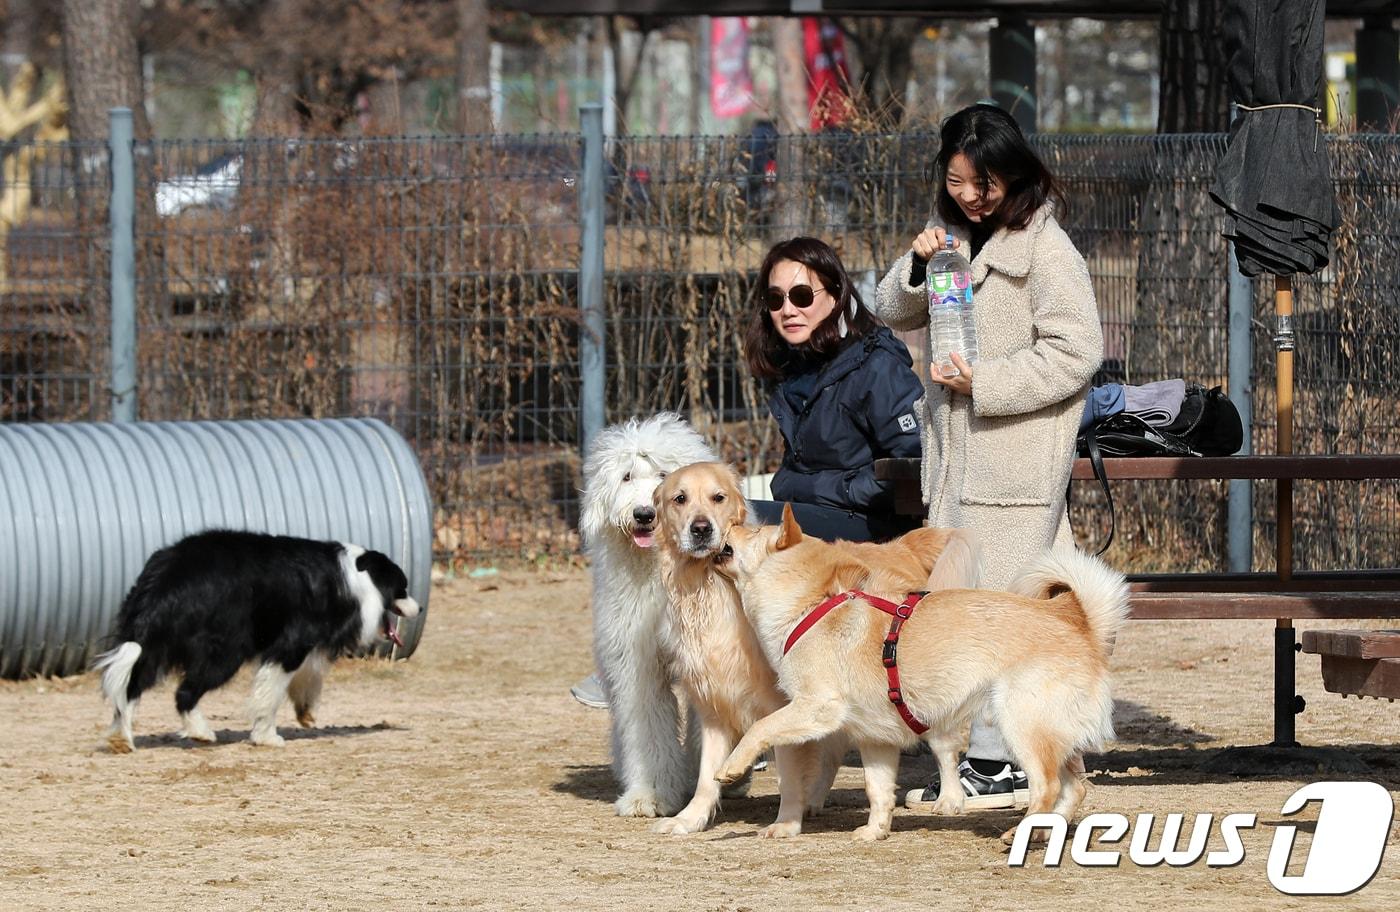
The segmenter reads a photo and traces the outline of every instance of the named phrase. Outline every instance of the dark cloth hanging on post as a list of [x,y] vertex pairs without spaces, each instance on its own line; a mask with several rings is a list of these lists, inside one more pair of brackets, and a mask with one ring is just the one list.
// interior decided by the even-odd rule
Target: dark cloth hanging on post
[[1340,221],[1333,193],[1326,141],[1320,121],[1323,82],[1324,0],[1232,0],[1226,8],[1224,25],[1229,81],[1236,109],[1225,154],[1220,161],[1210,196],[1226,210],[1225,236],[1235,243],[1240,270],[1244,275],[1314,273],[1327,264],[1329,237]]

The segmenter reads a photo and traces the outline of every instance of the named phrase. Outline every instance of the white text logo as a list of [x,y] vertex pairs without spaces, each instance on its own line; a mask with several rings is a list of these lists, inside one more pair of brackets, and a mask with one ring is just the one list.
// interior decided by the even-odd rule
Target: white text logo
[[[1321,804],[1311,843],[1301,874],[1287,875],[1298,825],[1279,825],[1265,867],[1270,881],[1281,892],[1292,895],[1338,895],[1354,892],[1367,884],[1379,869],[1394,812],[1393,801],[1387,789],[1373,782],[1319,782],[1301,788],[1286,800],[1280,812],[1284,817],[1296,814],[1312,801]],[[1154,848],[1155,814],[1137,815],[1127,856],[1138,867],[1191,866],[1204,857],[1209,867],[1230,867],[1240,864],[1246,855],[1239,831],[1256,826],[1256,814],[1237,813],[1224,816],[1219,828],[1225,849],[1204,854],[1215,816],[1209,813],[1196,814],[1185,847],[1179,847],[1185,815],[1177,813],[1168,814]],[[1091,849],[1091,844],[1109,846],[1120,843],[1131,827],[1127,816],[1114,813],[1089,814],[1076,826],[1069,857],[1079,866],[1118,866],[1123,855],[1119,849]],[[1068,837],[1068,824],[1062,816],[1046,813],[1027,816],[1016,829],[1008,865],[1023,868],[1032,834],[1041,829],[1047,837],[1044,866],[1059,867]]]

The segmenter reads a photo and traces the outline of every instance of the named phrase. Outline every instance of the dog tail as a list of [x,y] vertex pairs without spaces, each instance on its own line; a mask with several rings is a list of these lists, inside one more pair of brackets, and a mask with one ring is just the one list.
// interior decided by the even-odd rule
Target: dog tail
[[127,641],[98,657],[93,664],[93,670],[101,672],[101,689],[118,714],[124,718],[130,716],[129,691],[133,670],[142,655],[142,646],[134,641]]
[[966,529],[948,529],[943,548],[931,570],[926,586],[931,591],[946,589],[973,589],[979,586],[983,570],[981,544],[975,533]]
[[[1008,587],[1011,592],[1036,599],[1051,598],[1067,590],[1073,594],[1087,621],[1094,646],[1105,668],[1117,634],[1129,614],[1128,587],[1125,577],[1099,560],[1071,547],[1049,550],[1029,562]],[[1114,738],[1112,692],[1108,674],[1095,674],[1090,689],[1067,703],[1064,711],[1076,721],[1075,750],[1100,749]]]
[[1116,636],[1129,614],[1129,590],[1125,577],[1100,560],[1074,548],[1065,547],[1048,550],[1025,565],[1008,587],[1011,592],[1035,599],[1047,599],[1066,589],[1073,593],[1084,612],[1095,640],[1105,659],[1111,653]]

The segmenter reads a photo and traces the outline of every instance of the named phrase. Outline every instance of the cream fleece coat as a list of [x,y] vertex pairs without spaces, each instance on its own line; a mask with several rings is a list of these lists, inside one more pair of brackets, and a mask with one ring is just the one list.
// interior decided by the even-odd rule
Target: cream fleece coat
[[[1003,589],[1023,562],[1054,543],[1072,543],[1066,511],[1066,490],[1075,453],[1075,438],[1090,379],[1102,358],[1102,333],[1093,289],[1085,262],[1046,204],[1022,230],[998,229],[972,260],[974,308],[979,354],[973,365],[972,397],[956,395],[929,380],[927,364],[916,365],[927,394],[916,407],[923,438],[923,496],[934,525],[969,528],[980,534],[984,550],[984,586]],[[928,325],[927,289],[910,285],[911,253],[907,252],[890,269],[878,287],[874,312],[888,325],[901,331]],[[968,238],[959,236],[965,252]]]

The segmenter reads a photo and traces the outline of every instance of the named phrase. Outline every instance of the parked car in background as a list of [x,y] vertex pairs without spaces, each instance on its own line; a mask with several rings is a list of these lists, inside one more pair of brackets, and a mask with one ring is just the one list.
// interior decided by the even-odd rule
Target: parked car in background
[[239,153],[227,153],[213,159],[187,175],[179,175],[157,182],[155,196],[156,211],[159,216],[172,217],[194,207],[230,208],[235,200],[242,175],[243,155]]

